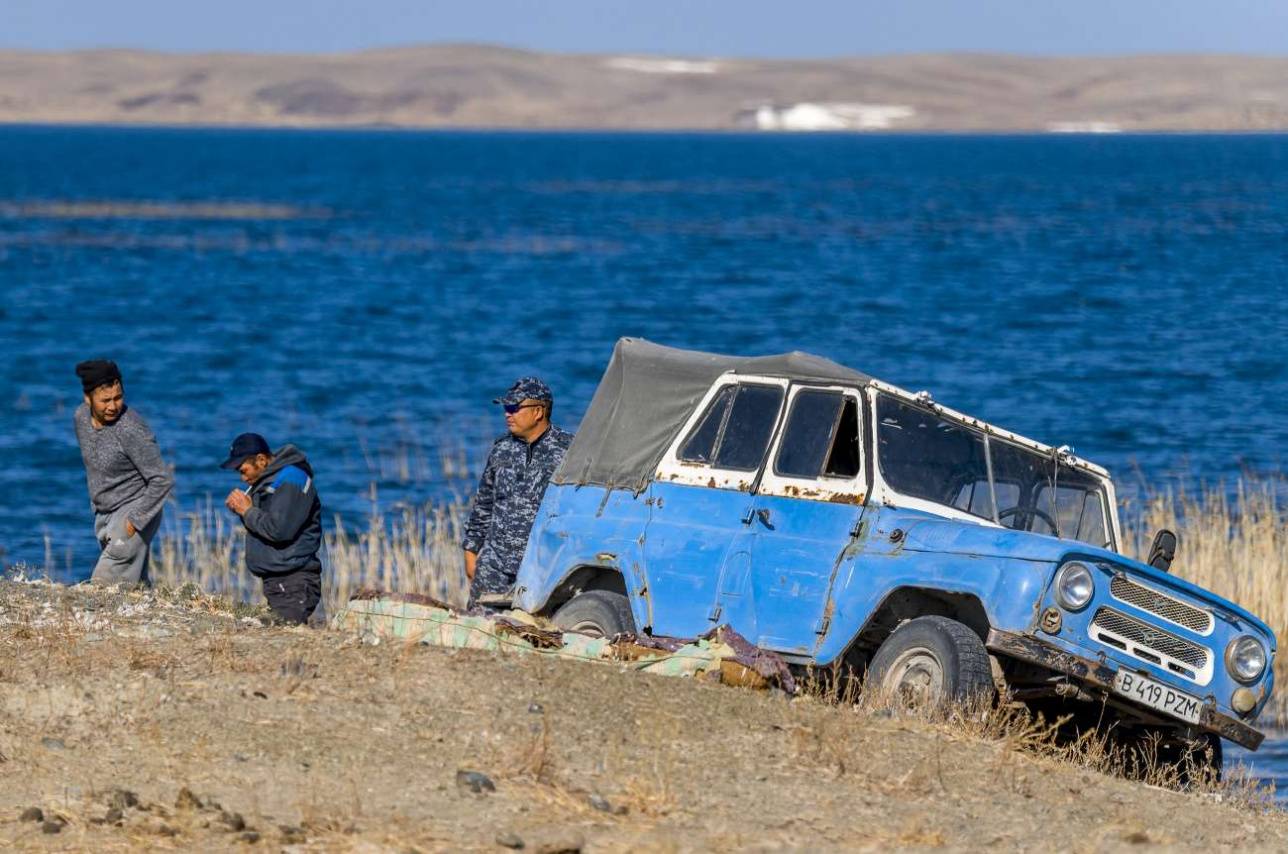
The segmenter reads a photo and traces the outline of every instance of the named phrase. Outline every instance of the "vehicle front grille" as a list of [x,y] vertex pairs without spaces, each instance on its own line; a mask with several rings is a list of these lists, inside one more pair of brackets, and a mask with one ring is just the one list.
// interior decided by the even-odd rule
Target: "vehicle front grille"
[[1122,650],[1131,656],[1171,671],[1201,684],[1206,684],[1211,675],[1211,652],[1207,648],[1176,636],[1158,627],[1136,619],[1111,608],[1102,607],[1096,613],[1089,628],[1089,635],[1094,639]]
[[1110,593],[1114,598],[1199,634],[1207,634],[1213,629],[1213,615],[1209,612],[1180,601],[1162,592],[1135,582],[1124,575],[1118,574],[1113,577],[1110,583]]

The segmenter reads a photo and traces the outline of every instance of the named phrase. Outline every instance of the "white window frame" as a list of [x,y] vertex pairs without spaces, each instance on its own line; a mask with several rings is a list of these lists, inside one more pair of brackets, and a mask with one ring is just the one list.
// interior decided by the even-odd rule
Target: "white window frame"
[[[789,390],[777,433],[771,445],[758,490],[760,494],[829,502],[838,500],[842,503],[860,505],[867,499],[867,468],[863,395],[857,388],[845,386],[793,384]],[[820,392],[840,393],[843,400],[852,401],[857,409],[857,425],[859,448],[859,471],[852,479],[820,475],[816,478],[777,474],[775,464],[785,436],[792,409],[799,393]]]
[[765,464],[752,471],[740,471],[718,468],[711,464],[683,461],[678,458],[679,451],[706,412],[711,403],[725,387],[732,385],[765,385],[776,386],[784,390],[783,400],[780,404],[766,457],[771,453],[777,433],[781,428],[789,381],[782,378],[726,373],[717,379],[694,410],[664,456],[655,475],[655,483],[675,483],[721,489],[749,492]]

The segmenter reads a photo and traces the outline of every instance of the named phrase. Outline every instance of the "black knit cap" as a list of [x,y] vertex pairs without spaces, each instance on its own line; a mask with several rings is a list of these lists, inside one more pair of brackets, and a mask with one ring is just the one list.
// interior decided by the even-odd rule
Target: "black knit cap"
[[87,395],[102,386],[111,385],[122,380],[121,374],[115,362],[108,360],[97,359],[84,361],[76,365],[75,369],[77,376],[81,379],[84,391]]

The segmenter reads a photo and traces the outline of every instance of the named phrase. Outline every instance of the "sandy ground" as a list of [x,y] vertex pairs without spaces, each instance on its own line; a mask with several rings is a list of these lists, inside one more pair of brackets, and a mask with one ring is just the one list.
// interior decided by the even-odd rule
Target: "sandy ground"
[[1224,796],[1175,793],[1101,775],[1021,751],[1013,739],[982,739],[959,730],[803,699],[624,671],[614,666],[412,646],[369,646],[334,630],[264,627],[257,612],[237,613],[215,600],[0,582],[0,848],[93,849],[445,850],[542,851],[834,850],[912,848],[1100,851],[1143,847],[1288,850],[1288,816]]

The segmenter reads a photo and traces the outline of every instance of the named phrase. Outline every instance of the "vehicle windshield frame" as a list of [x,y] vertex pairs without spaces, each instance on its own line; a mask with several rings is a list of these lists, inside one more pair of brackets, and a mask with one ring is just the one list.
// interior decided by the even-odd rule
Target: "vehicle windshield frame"
[[[872,456],[883,487],[893,495],[908,500],[926,502],[963,517],[992,523],[1006,529],[1048,535],[1072,542],[1079,542],[1114,551],[1117,547],[1117,530],[1111,504],[1113,493],[1108,476],[1076,458],[1066,449],[1048,448],[936,404],[876,387],[872,404]],[[967,437],[978,440],[983,452],[982,465],[971,479],[956,486],[946,483],[951,495],[958,495],[967,483],[987,483],[983,508],[972,508],[976,503],[973,496],[966,507],[930,496],[907,491],[896,484],[900,476],[892,477],[883,412],[891,404],[915,410],[931,418],[947,423]],[[1044,477],[1026,485],[1031,495],[1026,505],[1017,504],[1022,516],[1029,516],[1026,527],[1011,527],[998,517],[1013,508],[999,506],[1003,489],[1016,489],[1016,483],[999,470],[998,451],[1004,448],[1008,453],[1018,454],[1031,465],[1055,463],[1050,469],[1054,477]],[[1082,515],[1076,531],[1061,530],[1062,507],[1060,493],[1066,485],[1060,475],[1069,472],[1071,486],[1088,496],[1094,495],[1099,506],[1098,529],[1105,540],[1081,539]],[[1054,527],[1043,519],[1042,526],[1056,530],[1035,531],[1033,513],[1044,508],[1038,495],[1049,489],[1048,502],[1055,502],[1044,514],[1055,522]]]

